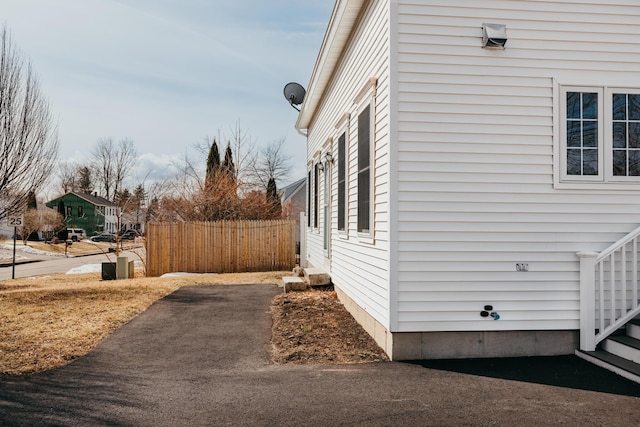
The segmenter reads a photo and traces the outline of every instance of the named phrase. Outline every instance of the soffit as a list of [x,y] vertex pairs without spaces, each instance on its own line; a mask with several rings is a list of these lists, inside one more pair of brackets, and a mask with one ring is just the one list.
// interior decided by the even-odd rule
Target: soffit
[[337,0],[315,64],[307,91],[296,125],[296,129],[307,129],[311,121],[334,72],[341,56],[347,44],[360,12],[366,0]]

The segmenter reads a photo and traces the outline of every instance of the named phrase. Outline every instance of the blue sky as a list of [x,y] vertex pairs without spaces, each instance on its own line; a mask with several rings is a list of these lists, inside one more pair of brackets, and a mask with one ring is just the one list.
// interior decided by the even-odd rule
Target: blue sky
[[238,122],[259,147],[283,138],[293,161],[292,181],[305,176],[305,140],[293,129],[297,114],[284,99],[283,86],[292,80],[307,86],[333,6],[329,0],[0,0],[0,23],[6,24],[16,45],[32,63],[53,111],[58,120],[62,159],[88,160],[91,147],[101,138],[132,139],[140,155],[137,173],[140,179],[150,171],[152,177],[164,174],[170,161],[193,152],[193,145],[202,142],[204,137],[228,134]]

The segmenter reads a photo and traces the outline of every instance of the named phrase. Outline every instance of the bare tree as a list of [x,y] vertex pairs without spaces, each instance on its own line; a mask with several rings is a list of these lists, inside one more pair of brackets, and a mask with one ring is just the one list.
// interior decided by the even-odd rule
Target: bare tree
[[60,189],[65,194],[72,191],[75,191],[77,186],[77,174],[78,164],[72,161],[68,161],[66,162],[60,162],[57,169],[57,173],[59,181]]
[[137,158],[137,154],[132,140],[126,139],[121,140],[116,146],[111,138],[101,138],[92,151],[93,161],[96,172],[96,180],[102,191],[105,198],[112,201],[116,194],[121,190],[123,182],[130,174]]
[[28,201],[29,194],[39,191],[46,183],[57,160],[58,142],[57,128],[54,124],[48,102],[40,90],[39,83],[29,61],[25,62],[20,53],[14,45],[7,28],[3,27],[0,34],[0,220],[10,214],[23,211]]
[[256,140],[252,138],[248,131],[242,129],[239,120],[231,130],[230,135],[226,138],[233,153],[234,166],[235,170],[235,180],[238,186],[238,191],[241,193],[253,190],[253,184],[251,178],[251,167],[256,161],[257,155],[256,144]]
[[114,178],[114,191],[115,193],[119,192],[122,188],[124,180],[129,176],[137,159],[137,153],[132,140],[128,139],[122,139],[119,143],[115,154],[115,158],[113,174]]
[[115,149],[113,141],[111,138],[100,138],[92,150],[91,153],[93,157],[92,161],[94,165],[96,173],[96,179],[98,184],[101,188],[102,192],[106,199],[111,200],[112,193],[112,189],[114,185],[114,179],[113,174]]
[[49,239],[58,231],[66,226],[62,215],[53,209],[46,209],[40,210],[31,208],[24,213],[24,222],[22,230],[22,234],[23,244],[26,245],[29,237],[36,232],[42,232],[44,238]]
[[269,181],[273,180],[277,183],[281,183],[288,177],[291,170],[291,156],[286,153],[284,148],[285,140],[284,138],[274,141],[260,150],[259,155],[256,161],[252,163],[249,173],[251,177],[251,181],[261,189],[266,191],[268,188]]

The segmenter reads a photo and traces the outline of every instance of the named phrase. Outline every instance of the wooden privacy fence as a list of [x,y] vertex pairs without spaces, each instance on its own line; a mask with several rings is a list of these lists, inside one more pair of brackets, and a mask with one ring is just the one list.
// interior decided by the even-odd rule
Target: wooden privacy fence
[[268,221],[232,221],[169,223],[147,223],[146,237],[147,275],[157,276],[170,272],[213,273],[290,270],[295,266],[296,248],[296,223],[291,220],[272,220]]

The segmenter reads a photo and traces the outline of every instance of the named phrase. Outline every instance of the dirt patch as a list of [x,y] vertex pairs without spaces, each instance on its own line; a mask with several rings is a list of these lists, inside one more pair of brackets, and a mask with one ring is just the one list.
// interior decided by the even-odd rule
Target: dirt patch
[[355,320],[339,301],[335,292],[331,289],[312,290],[301,292],[292,292],[277,296],[273,299],[271,309],[273,318],[272,335],[272,357],[275,363],[317,364],[324,363],[355,363],[372,362],[388,360],[387,356],[371,337]]

